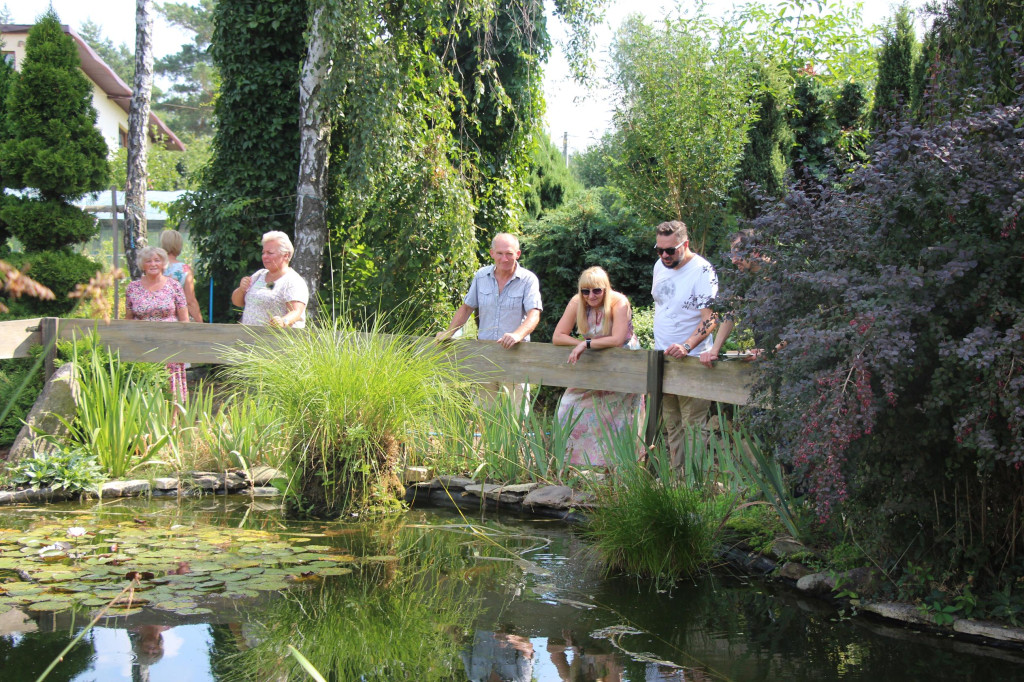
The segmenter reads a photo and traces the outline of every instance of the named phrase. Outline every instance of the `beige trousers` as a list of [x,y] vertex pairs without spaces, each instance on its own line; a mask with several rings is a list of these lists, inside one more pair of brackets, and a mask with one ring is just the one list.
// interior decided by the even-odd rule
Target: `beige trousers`
[[685,462],[685,446],[688,440],[688,427],[696,426],[704,430],[706,426],[708,412],[711,402],[710,400],[667,394],[663,394],[662,412],[667,434],[667,444],[670,456],[671,465],[675,471],[682,473]]

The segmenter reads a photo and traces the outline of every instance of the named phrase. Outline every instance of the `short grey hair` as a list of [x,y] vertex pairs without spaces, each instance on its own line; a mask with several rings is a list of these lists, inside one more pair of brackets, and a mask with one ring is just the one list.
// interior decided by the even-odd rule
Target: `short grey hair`
[[492,239],[490,248],[493,249],[496,242],[500,239],[504,238],[512,242],[516,251],[520,251],[520,246],[519,239],[514,235],[506,232],[502,232],[496,234]]
[[152,246],[146,246],[137,252],[136,259],[136,265],[141,271],[144,266],[144,262],[149,259],[154,255],[158,255],[162,260],[164,270],[169,266],[169,257],[167,251],[163,248]]
[[294,248],[292,243],[287,234],[281,231],[269,231],[263,235],[261,243],[265,246],[267,242],[276,241],[281,247],[282,252],[288,255],[289,257],[294,254]]

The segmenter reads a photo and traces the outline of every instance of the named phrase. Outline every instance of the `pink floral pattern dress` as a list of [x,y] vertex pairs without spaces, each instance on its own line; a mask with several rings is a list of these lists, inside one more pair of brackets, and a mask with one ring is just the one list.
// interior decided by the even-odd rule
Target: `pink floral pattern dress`
[[[149,291],[140,280],[131,281],[126,288],[125,295],[126,309],[131,311],[134,319],[145,321],[161,321],[178,322],[177,312],[178,308],[188,308],[182,286],[173,277],[166,277],[164,285],[155,292]],[[174,399],[184,403],[188,397],[184,363],[168,363],[167,368],[170,374],[170,384],[171,394]]]
[[[645,414],[645,399],[643,394],[631,394],[608,391],[567,388],[559,402],[557,413],[558,420],[564,424],[579,416],[568,440],[567,447],[571,463],[575,465],[592,466],[607,466],[614,463],[608,461],[609,434],[619,432],[631,426],[637,431],[637,458],[643,455],[644,449],[641,433]],[[594,308],[588,311],[589,338],[596,339],[607,335],[601,333],[603,310]],[[640,346],[630,318],[628,330],[628,340],[622,347],[632,350],[639,350]]]

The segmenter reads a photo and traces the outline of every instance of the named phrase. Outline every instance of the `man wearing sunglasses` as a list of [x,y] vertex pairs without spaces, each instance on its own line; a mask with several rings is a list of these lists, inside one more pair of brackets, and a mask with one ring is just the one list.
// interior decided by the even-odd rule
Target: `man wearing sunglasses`
[[[656,229],[656,251],[660,260],[654,265],[652,295],[655,303],[654,324],[655,350],[663,350],[667,356],[680,359],[688,355],[698,358],[702,352],[710,349],[712,340],[710,336],[715,327],[715,317],[710,306],[717,293],[718,285],[716,274],[708,261],[690,250],[686,225],[681,220],[661,223]],[[683,446],[688,425],[701,426],[705,423],[710,401],[691,397],[666,394],[663,399],[663,416],[666,426],[671,463],[676,470],[682,471],[684,460]]]

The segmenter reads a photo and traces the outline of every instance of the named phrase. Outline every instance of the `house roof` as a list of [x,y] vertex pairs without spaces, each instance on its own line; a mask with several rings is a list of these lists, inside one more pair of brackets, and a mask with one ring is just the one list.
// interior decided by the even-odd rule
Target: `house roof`
[[[82,71],[107,94],[108,98],[112,100],[128,114],[133,91],[92,48],[72,29],[66,25],[62,25],[62,29],[75,40]],[[167,149],[178,151],[185,151],[185,145],[156,114],[150,112],[149,119],[150,125],[158,130],[165,143]],[[34,25],[14,24],[0,25],[0,32],[6,35],[27,34]]]

